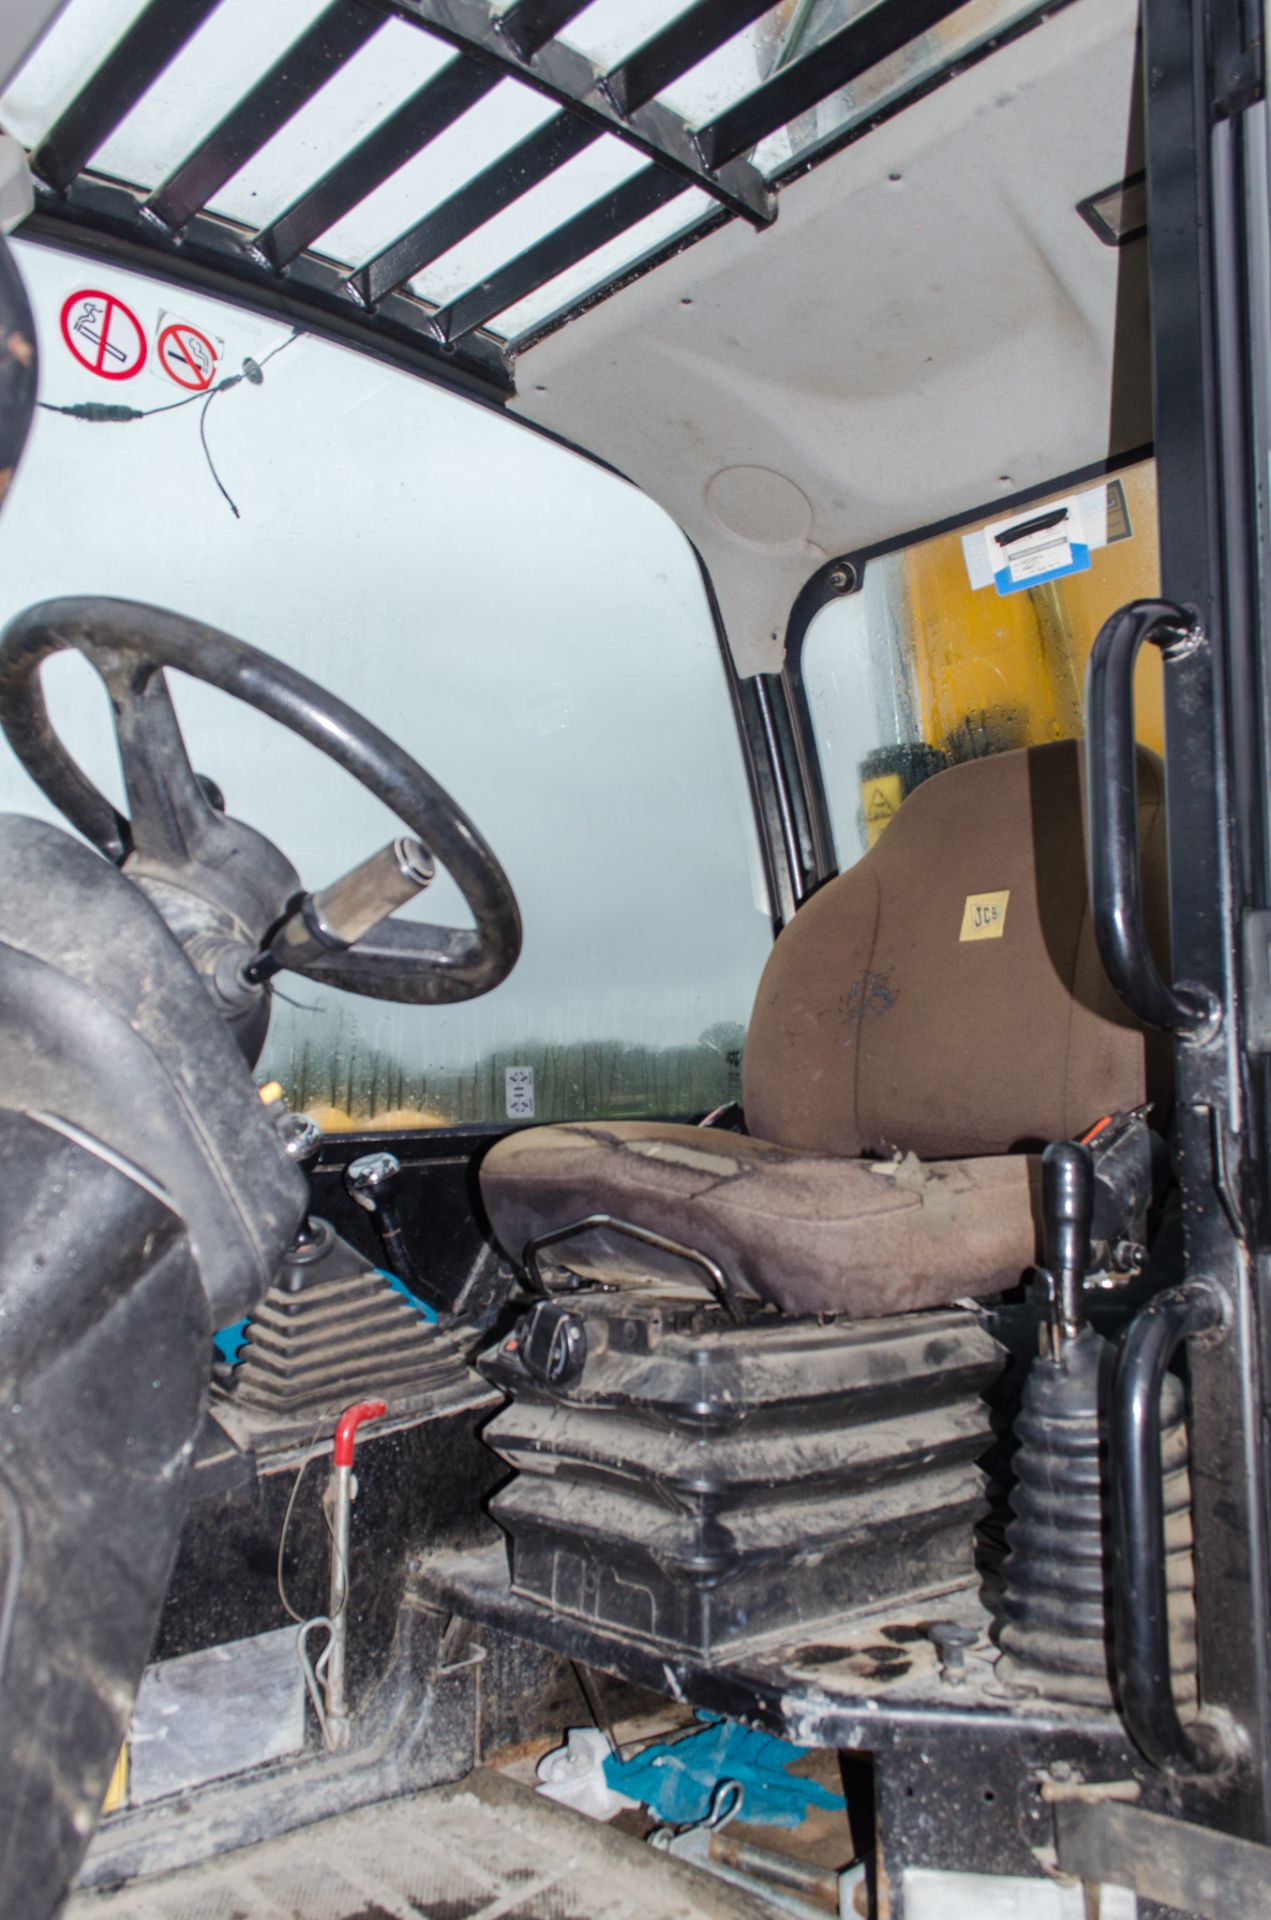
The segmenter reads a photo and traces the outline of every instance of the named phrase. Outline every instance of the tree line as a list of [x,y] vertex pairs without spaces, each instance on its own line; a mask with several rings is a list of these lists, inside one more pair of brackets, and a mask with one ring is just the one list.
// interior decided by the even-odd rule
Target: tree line
[[284,1059],[272,1058],[269,1069],[282,1081],[292,1107],[311,1112],[327,1127],[504,1123],[508,1117],[507,1069],[528,1066],[533,1072],[535,1121],[583,1118],[652,1118],[699,1113],[740,1097],[743,1029],[740,1023],[719,1022],[707,1028],[695,1041],[662,1047],[610,1038],[519,1042],[494,1048],[469,1062],[440,1065],[409,1061],[400,1054],[363,1046],[343,1035],[297,1036]]

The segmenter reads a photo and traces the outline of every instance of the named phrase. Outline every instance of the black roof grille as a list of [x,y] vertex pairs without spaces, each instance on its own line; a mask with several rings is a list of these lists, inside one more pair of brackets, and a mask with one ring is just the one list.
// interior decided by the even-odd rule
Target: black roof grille
[[368,306],[374,306],[387,293],[396,289],[506,206],[545,180],[552,172],[598,139],[598,128],[570,114],[561,112],[460,188],[351,276],[352,283]]
[[619,112],[627,116],[645,106],[683,74],[769,10],[773,0],[706,0],[673,20],[606,75],[605,89]]
[[513,4],[506,8],[499,20],[499,27],[505,38],[520,58],[528,61],[585,9],[590,0],[513,0]]
[[34,170],[49,185],[60,190],[68,188],[131,107],[144,94],[218,5],[220,0],[152,0],[39,145],[32,159]]
[[827,37],[819,46],[782,69],[703,128],[699,137],[707,165],[721,167],[834,92],[852,83],[873,67],[958,11],[961,0],[906,0],[903,5],[879,5]]
[[284,267],[341,217],[350,211],[500,82],[498,72],[458,58],[425,83],[256,237],[256,244],[275,267]]
[[670,200],[681,189],[671,176],[651,165],[529,248],[497,272],[441,309],[435,318],[443,339],[456,340],[516,303]]
[[173,231],[184,226],[321,88],[341,64],[367,44],[384,22],[364,0],[333,0],[329,6],[149,198],[145,209]]
[[[777,215],[777,192],[746,156],[762,141],[959,11],[968,0],[882,0],[771,75],[702,126],[692,127],[658,96],[772,8],[775,0],[697,0],[606,72],[559,36],[588,0],[513,0],[500,14],[488,0],[333,0],[160,184],[147,191],[99,180],[88,171],[93,157],[212,14],[220,0],[151,0],[37,146],[31,164],[43,189],[31,227],[224,292],[235,292],[427,368],[441,364],[490,393],[509,391],[514,348],[483,329],[691,188],[708,198],[673,245],[735,217],[762,228]],[[452,58],[256,233],[207,210],[219,192],[391,20],[402,21],[453,51]],[[493,90],[508,79],[556,103],[557,112],[367,259],[339,264],[320,253],[319,239]],[[603,135],[642,153],[647,164],[438,306],[407,287],[416,275],[574,159]],[[1068,2],[1041,0],[1021,18],[1018,7],[1002,33],[975,46],[975,58]],[[594,287],[551,318],[554,326],[595,301]],[[627,262],[600,285],[619,283],[645,262]]]

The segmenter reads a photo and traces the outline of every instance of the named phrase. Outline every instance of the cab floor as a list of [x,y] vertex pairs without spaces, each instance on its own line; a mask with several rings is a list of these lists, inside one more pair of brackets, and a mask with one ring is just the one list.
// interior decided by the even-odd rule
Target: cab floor
[[64,1920],[699,1920],[759,1920],[773,1910],[620,1832],[565,1808],[497,1775],[481,1770],[457,1785],[337,1817],[218,1859],[115,1889],[76,1894]]

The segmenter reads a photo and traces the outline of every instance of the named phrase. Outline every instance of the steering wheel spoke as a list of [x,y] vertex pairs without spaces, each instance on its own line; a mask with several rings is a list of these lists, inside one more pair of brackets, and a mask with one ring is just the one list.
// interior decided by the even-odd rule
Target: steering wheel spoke
[[129,811],[129,851],[144,861],[170,865],[209,859],[220,818],[210,805],[193,771],[163,671],[124,653],[112,661],[104,658],[96,663],[109,692]]
[[429,970],[431,991],[408,996],[427,1003],[441,1003],[482,993],[498,982],[491,976],[496,962],[476,931],[415,923],[405,924],[386,921],[339,959],[310,962],[303,970],[308,977],[379,999],[397,1000],[409,997],[400,990],[410,981],[421,958]]

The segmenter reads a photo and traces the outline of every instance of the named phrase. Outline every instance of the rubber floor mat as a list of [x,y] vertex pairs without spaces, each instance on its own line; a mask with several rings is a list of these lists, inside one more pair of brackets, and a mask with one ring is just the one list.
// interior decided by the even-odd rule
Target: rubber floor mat
[[665,1855],[494,1774],[481,1771],[458,1785],[340,1816],[200,1865],[109,1891],[81,1892],[70,1903],[64,1920],[759,1920],[773,1910]]

